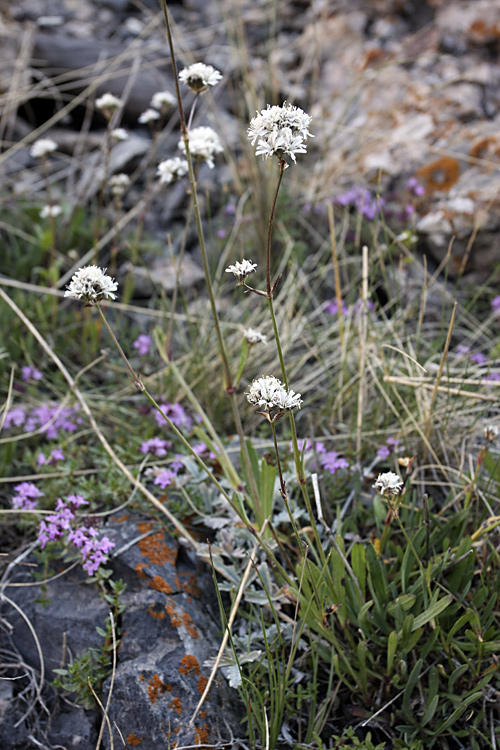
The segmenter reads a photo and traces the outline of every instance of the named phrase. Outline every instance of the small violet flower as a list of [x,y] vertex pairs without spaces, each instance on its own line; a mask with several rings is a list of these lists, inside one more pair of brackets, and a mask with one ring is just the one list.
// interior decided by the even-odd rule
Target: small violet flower
[[133,347],[137,350],[139,355],[143,356],[148,355],[152,341],[151,337],[145,334],[140,334],[137,339],[133,343]]
[[[159,405],[161,409],[173,424],[177,427],[191,428],[192,424],[192,420],[180,404],[163,403]],[[165,426],[166,421],[162,415],[157,411],[154,412],[154,417],[158,425],[161,427]]]
[[24,382],[30,379],[38,381],[43,378],[43,373],[39,369],[28,366],[23,366],[21,371],[21,375]]
[[13,487],[16,494],[12,499],[12,507],[16,509],[25,510],[32,510],[36,508],[38,498],[42,497],[45,494],[37,488],[32,482],[23,482]]
[[164,457],[167,453],[167,449],[171,448],[172,444],[167,441],[157,437],[155,437],[141,443],[141,453],[145,454],[149,453],[158,457]]

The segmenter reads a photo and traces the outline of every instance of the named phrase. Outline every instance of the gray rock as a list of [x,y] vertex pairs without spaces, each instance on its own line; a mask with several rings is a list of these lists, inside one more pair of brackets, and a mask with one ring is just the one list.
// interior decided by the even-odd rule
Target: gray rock
[[[211,672],[203,663],[217,654],[220,641],[220,620],[211,574],[190,551],[178,545],[156,521],[129,517],[123,514],[107,523],[106,534],[115,541],[115,555],[107,564],[114,570],[114,578],[121,578],[128,584],[122,599],[125,609],[118,623],[122,636],[114,679],[105,681],[102,698],[104,704],[112,688],[109,712],[115,747],[121,742],[119,732],[133,744],[135,737],[141,738],[141,750],[154,750],[171,742],[194,744],[229,736],[227,721],[236,733],[239,719],[233,705],[236,696],[220,674],[212,686],[207,701],[191,727],[189,723]],[[96,626],[104,627],[110,610],[95,586],[78,567],[48,583],[44,597],[39,586],[15,586],[33,582],[25,571],[15,573],[6,589],[7,594],[24,613],[35,631],[43,656],[47,682],[54,678],[53,669],[85,653],[89,647],[102,647],[102,637],[96,633]],[[44,686],[43,705],[32,694],[36,708],[25,722],[14,728],[25,707],[14,702],[13,683],[7,683],[0,697],[0,746],[5,750],[30,746],[27,739],[30,733],[39,741],[62,745],[68,748],[90,750],[94,745],[102,717],[100,711],[85,711],[77,706],[56,701],[54,689]],[[8,676],[28,675],[23,683],[16,681],[14,686],[24,688],[26,679],[40,678],[40,661],[32,631],[16,609],[5,600],[1,602],[0,618],[8,627],[1,633],[0,648],[19,655]],[[111,748],[109,737],[105,731],[102,748]]]

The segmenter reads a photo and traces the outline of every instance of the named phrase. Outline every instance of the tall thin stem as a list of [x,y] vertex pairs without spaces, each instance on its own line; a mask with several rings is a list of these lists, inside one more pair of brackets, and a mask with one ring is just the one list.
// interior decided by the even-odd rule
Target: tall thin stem
[[268,227],[266,254],[266,273],[267,295],[269,299],[272,295],[271,276],[271,262],[270,258],[271,254],[271,241],[275,210],[278,196],[284,171],[287,165],[285,159],[280,159],[280,171],[278,180],[272,203]]

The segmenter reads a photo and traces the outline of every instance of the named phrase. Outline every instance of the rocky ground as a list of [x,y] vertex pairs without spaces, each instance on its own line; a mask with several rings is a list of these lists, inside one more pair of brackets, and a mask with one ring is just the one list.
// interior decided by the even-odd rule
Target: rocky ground
[[[222,70],[227,85],[206,99],[199,117],[216,128],[244,171],[244,151],[241,147],[242,121],[269,100],[295,102],[313,115],[315,140],[309,149],[303,201],[316,205],[355,188],[366,188],[387,198],[404,196],[413,177],[423,189],[413,202],[421,249],[439,265],[451,246],[451,272],[469,282],[498,282],[500,212],[500,6],[497,0],[310,0],[214,2],[187,0],[170,5],[181,64],[202,60]],[[0,80],[2,200],[41,193],[43,185],[29,154],[30,143],[42,134],[57,140],[62,154],[55,167],[57,179],[73,186],[74,196],[84,203],[96,195],[95,173],[104,124],[86,104],[108,90],[126,98],[122,123],[133,135],[113,152],[110,170],[136,175],[136,185],[127,197],[126,210],[137,204],[143,188],[141,165],[151,148],[151,132],[136,121],[156,91],[173,88],[162,17],[154,0],[22,0],[15,4],[0,0]],[[175,735],[180,744],[228,741],[239,732],[238,716],[230,710],[234,697],[223,678],[213,686],[209,702],[192,726],[188,725],[209,671],[203,663],[218,652],[219,621],[206,573],[146,518],[138,526],[122,516],[111,524],[118,546],[112,564],[128,584],[126,608],[121,625],[126,634],[120,654],[110,719],[127,728],[126,745],[151,750]],[[73,654],[95,642],[95,624],[101,624],[107,610],[78,575],[53,582],[47,592],[48,606],[36,601],[40,592],[17,585],[30,582],[25,574],[7,570],[3,611],[6,624],[3,656],[33,671],[32,693],[25,699],[28,707],[38,695],[40,651],[44,654],[46,677],[60,663],[65,648]],[[48,715],[14,714],[12,681],[0,684],[0,736],[3,749],[37,747],[94,748],[101,716],[56,700],[54,693],[44,693]],[[159,236],[184,215],[185,191],[176,189],[152,204],[146,227]],[[201,173],[217,212],[223,204],[217,196],[232,188],[234,173],[229,165]],[[171,154],[178,140],[175,116],[158,142],[158,156]],[[195,247],[185,283],[200,278]],[[18,608],[24,612],[39,637],[39,648]],[[164,283],[168,289],[168,261],[163,258]],[[108,733],[104,732],[102,747],[109,748]],[[254,81],[253,97],[244,84]]]

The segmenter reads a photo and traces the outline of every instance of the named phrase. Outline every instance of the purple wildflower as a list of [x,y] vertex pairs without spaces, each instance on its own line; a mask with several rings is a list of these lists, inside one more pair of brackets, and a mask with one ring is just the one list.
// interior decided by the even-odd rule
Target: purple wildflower
[[328,471],[333,475],[335,474],[338,469],[347,468],[349,465],[346,459],[339,456],[339,454],[335,451],[330,451],[322,454],[320,461],[322,468]]
[[28,510],[32,510],[36,508],[38,498],[42,497],[45,494],[37,488],[32,482],[22,482],[14,487],[14,491],[17,493],[12,500],[12,505],[14,509]]
[[21,372],[23,381],[28,381],[30,378],[37,381],[41,380],[43,377],[43,373],[39,370],[30,366],[23,366]]
[[[338,303],[336,299],[329,303],[325,307],[325,312],[327,312],[333,316],[338,315]],[[347,315],[349,311],[348,306],[341,300],[341,305],[342,315]]]
[[47,516],[41,521],[39,529],[38,539],[43,549],[48,542],[65,536],[67,541],[79,549],[83,563],[82,567],[86,570],[89,576],[93,576],[101,563],[106,562],[108,552],[116,545],[106,537],[98,538],[98,530],[92,526],[75,526],[75,516],[73,511],[79,507],[89,503],[80,495],[68,495],[66,502],[59,497],[56,504],[56,512]]
[[417,177],[413,177],[408,180],[407,185],[408,190],[415,196],[420,196],[424,195],[425,191],[425,187],[419,183]]
[[207,453],[209,459],[216,459],[217,457],[215,453],[208,448],[204,442],[200,442],[200,443],[193,445],[192,448],[196,455],[201,457],[202,456],[206,457]]
[[500,295],[494,297],[491,301],[491,307],[493,312],[496,313],[500,313]]
[[386,445],[382,445],[377,451],[376,454],[380,459],[385,460],[390,456],[391,452],[390,448]]
[[157,437],[155,437],[143,442],[142,442],[140,451],[144,454],[150,453],[158,457],[164,457],[167,453],[167,449],[172,447],[172,443]]
[[77,425],[81,423],[81,418],[77,416],[76,408],[68,407],[63,408],[59,405],[46,405],[46,404],[32,410],[27,419],[24,426],[27,432],[34,431],[38,429],[45,434],[48,439],[54,439],[58,437],[59,431],[73,432],[77,429]]
[[487,362],[487,358],[482,352],[478,352],[470,355],[470,360],[475,363],[479,365],[484,364]]
[[65,457],[62,451],[59,447],[51,451],[49,456],[47,458],[44,453],[40,452],[37,458],[37,465],[41,466],[45,464],[53,465],[59,461],[64,461]]
[[133,347],[137,350],[139,355],[143,356],[148,355],[152,341],[152,338],[149,336],[144,334],[140,334],[137,339],[133,343]]
[[[174,425],[178,427],[185,427],[189,429],[192,425],[192,420],[186,413],[182,406],[178,404],[163,403],[159,405],[161,409]],[[165,426],[166,421],[162,415],[157,411],[155,411],[154,416],[158,425],[161,427]]]
[[500,372],[492,372],[482,379],[482,382],[487,385],[500,380]]
[[175,473],[169,469],[162,469],[157,475],[154,480],[154,484],[159,486],[164,490],[166,486],[171,484],[176,475]]
[[24,423],[26,419],[26,415],[25,410],[20,407],[15,407],[7,412],[5,418],[3,426],[5,429],[9,429],[13,425],[17,427],[21,427]]

